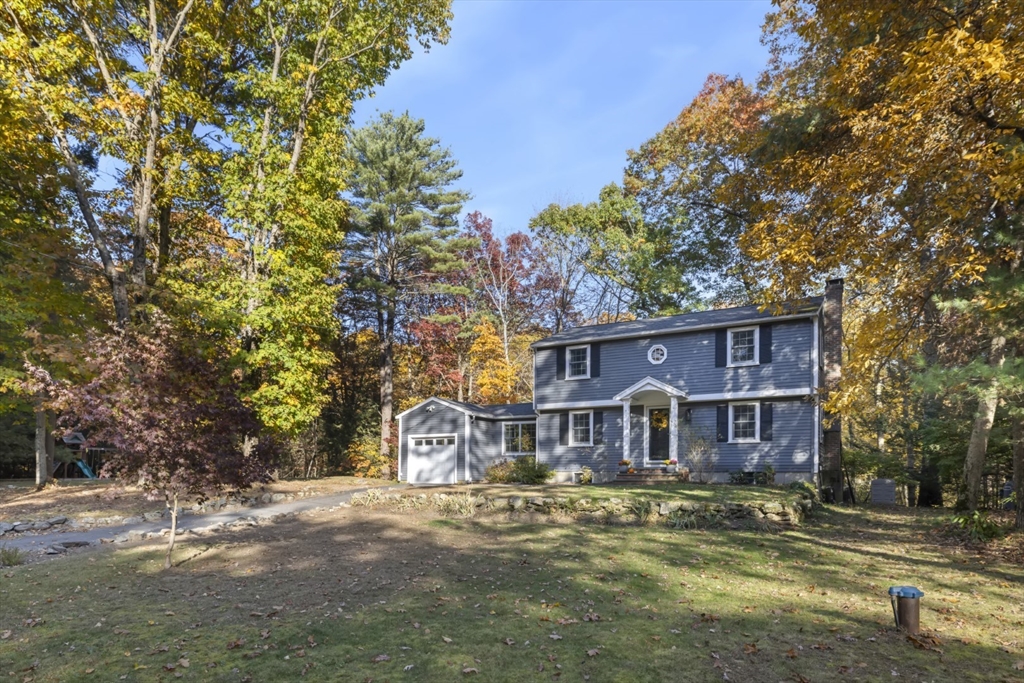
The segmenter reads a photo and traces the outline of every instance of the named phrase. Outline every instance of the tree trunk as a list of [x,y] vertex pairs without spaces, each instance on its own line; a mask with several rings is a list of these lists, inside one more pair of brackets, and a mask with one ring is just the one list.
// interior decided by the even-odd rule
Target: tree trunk
[[1024,531],[1024,418],[1018,416],[1013,418],[1012,423],[1013,474],[1015,511],[1015,527],[1017,531]]
[[[981,481],[988,442],[999,398],[999,382],[995,376],[986,381],[979,394],[977,411],[974,422],[964,465],[964,478],[966,489],[966,503],[969,511],[974,511],[978,508],[981,489]],[[1006,339],[1001,335],[995,334],[990,342],[989,366],[994,369],[1002,368],[1006,355]]]
[[383,328],[380,341],[381,345],[380,364],[380,396],[381,430],[380,455],[385,464],[382,466],[384,478],[390,478],[390,457],[391,423],[393,419],[393,379],[395,316],[394,311],[389,307],[379,318]]
[[46,419],[45,445],[46,451],[46,472],[47,480],[52,479],[55,469],[54,465],[55,459],[55,441],[54,430],[56,423],[56,418],[55,413],[51,410],[45,411]]
[[173,497],[170,511],[171,515],[171,527],[169,535],[169,541],[166,554],[164,569],[170,569],[172,552],[174,548],[176,537],[176,527],[178,511],[178,495],[176,492]]
[[36,474],[36,485],[37,489],[41,489],[49,479],[49,472],[47,460],[47,426],[46,411],[41,408],[37,408],[35,412],[36,421],[35,438]]
[[[920,451],[920,471],[917,503],[919,507],[943,506],[942,488],[937,465],[929,455],[927,448]],[[940,314],[934,300],[929,297],[924,303],[924,318],[926,329],[926,338],[922,347],[925,363],[929,368],[939,363],[938,326]],[[933,425],[939,418],[940,400],[934,392],[926,392],[922,399],[922,431]]]
[[908,480],[906,487],[907,507],[914,507],[916,503],[916,486],[912,478],[914,473],[915,459],[916,434],[910,426],[911,422],[911,418],[908,403],[908,398],[905,393],[903,399],[902,413],[904,428],[904,435],[906,459],[906,469]]

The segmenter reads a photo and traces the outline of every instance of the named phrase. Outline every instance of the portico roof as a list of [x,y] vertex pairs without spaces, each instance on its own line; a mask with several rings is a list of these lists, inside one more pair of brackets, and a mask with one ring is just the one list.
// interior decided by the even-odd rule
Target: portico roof
[[626,401],[631,399],[636,395],[642,392],[649,391],[655,391],[664,393],[669,396],[684,399],[688,398],[688,393],[654,378],[648,376],[613,397],[615,401]]

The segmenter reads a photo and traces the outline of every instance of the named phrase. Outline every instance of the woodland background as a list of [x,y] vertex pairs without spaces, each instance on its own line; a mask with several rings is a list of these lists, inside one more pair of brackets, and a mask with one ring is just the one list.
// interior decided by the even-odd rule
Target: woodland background
[[865,3],[779,2],[762,30],[772,58],[757,83],[711,73],[702,91],[656,136],[624,155],[624,171],[587,204],[550,205],[515,233],[498,235],[461,184],[457,160],[421,119],[388,112],[358,130],[351,125],[352,103],[372,92],[414,49],[446,42],[452,9],[445,0],[360,0],[72,2],[4,0],[0,9],[0,407],[0,476],[30,475],[37,411],[60,410],[63,428],[83,427],[126,449],[199,471],[218,458],[237,470],[258,453],[288,476],[339,473],[394,476],[396,413],[431,395],[484,404],[531,400],[531,342],[567,327],[747,303],[766,304],[818,294],[826,277],[846,277],[845,378],[827,407],[844,416],[846,474],[853,484],[873,475],[897,478],[909,505],[991,505],[1016,464],[1018,487],[1024,480],[1024,36],[1020,3],[991,0],[870,0]]

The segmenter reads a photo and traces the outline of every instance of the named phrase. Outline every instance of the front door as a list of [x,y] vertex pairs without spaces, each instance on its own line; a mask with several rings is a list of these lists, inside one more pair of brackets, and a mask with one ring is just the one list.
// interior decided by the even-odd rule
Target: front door
[[669,447],[670,439],[669,420],[670,412],[669,408],[649,408],[648,413],[648,441],[647,460],[648,464],[660,464],[664,461],[669,459]]

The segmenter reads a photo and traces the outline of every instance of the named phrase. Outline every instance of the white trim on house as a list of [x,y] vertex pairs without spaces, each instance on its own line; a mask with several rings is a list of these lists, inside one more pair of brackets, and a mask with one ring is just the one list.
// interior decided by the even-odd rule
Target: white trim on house
[[[582,410],[580,411],[569,411],[569,418],[568,447],[590,447],[594,445],[593,441],[594,431],[594,410]],[[573,421],[574,415],[588,414],[588,424],[589,438],[587,442],[576,442],[574,438],[575,431]]]
[[673,396],[684,399],[688,398],[687,392],[676,388],[666,383],[649,376],[632,385],[614,396],[614,400],[620,402],[627,399],[631,399],[634,395],[643,391],[656,391],[664,393],[669,396]]
[[[728,328],[726,335],[727,344],[726,367],[739,367],[756,366],[760,364],[759,351],[759,341],[760,325],[751,325],[753,326],[732,327]],[[753,359],[745,361],[733,361],[733,335],[738,332],[744,332],[747,331],[753,331]]]
[[795,397],[812,396],[814,392],[809,386],[791,389],[774,389],[754,391],[740,391],[709,394],[694,394],[688,398],[688,403],[737,400]]
[[616,408],[621,407],[621,401],[617,400],[609,401],[579,401],[538,404],[537,409],[538,413],[542,411],[560,411],[578,409]]
[[651,425],[650,414],[652,410],[670,410],[670,405],[644,405],[644,426],[643,430],[644,444],[643,454],[644,462],[644,466],[649,466],[651,462],[650,457],[650,431]]
[[[821,427],[820,406],[820,394],[817,394],[813,407],[812,444],[813,461],[812,468],[812,475],[817,476],[820,465],[820,433]],[[812,329],[812,344],[811,351],[812,373],[812,386],[816,393],[820,389],[819,361],[820,356],[819,341],[819,319],[817,315],[813,320]]]
[[[501,451],[502,455],[520,456],[527,455],[536,455],[537,451],[536,443],[537,439],[536,428],[537,424],[536,420],[521,420],[513,422],[511,421],[506,421],[502,424],[501,441]],[[520,451],[510,452],[505,450],[505,427],[511,425],[520,425],[520,433],[519,438],[522,439],[522,425],[530,425],[534,426],[534,451]]]
[[663,363],[667,360],[668,354],[666,347],[661,344],[655,344],[649,348],[647,355],[649,362],[654,365],[659,365]]
[[703,331],[749,325],[770,324],[813,317],[820,313],[820,305],[813,310],[803,313],[774,316],[764,316],[756,318],[726,322],[713,323],[660,330],[654,330],[603,335],[596,332],[593,336],[575,340],[538,341],[531,345],[533,349],[554,348],[571,344],[578,345],[633,338],[647,338],[657,336]]
[[403,442],[403,432],[402,417],[400,414],[397,418],[398,424],[398,443],[399,447],[398,452],[398,471],[396,474],[396,478],[398,481],[402,481],[402,476],[403,471],[402,466],[402,451],[401,446]]
[[432,402],[438,403],[468,415],[471,414],[476,414],[463,407],[449,401],[436,397],[431,397],[400,413],[397,417],[400,418],[425,405]]
[[[590,379],[591,375],[591,344],[578,344],[566,347],[565,360],[565,380],[577,380]],[[580,349],[586,349],[586,373],[582,375],[574,375],[570,372],[572,367],[572,356],[571,351]]]
[[[761,430],[760,419],[760,402],[756,401],[730,402],[728,410],[728,443],[742,444],[745,443],[760,443]],[[746,406],[749,405],[754,406],[755,425],[754,438],[736,438],[734,434],[735,419],[734,414],[734,408],[737,406]]]
[[[464,441],[465,445],[464,454],[464,477],[463,481],[470,481],[470,467],[471,445],[472,441],[471,438],[473,417],[467,412],[464,417],[464,431],[465,437]],[[456,445],[456,461],[457,459],[457,443]]]

